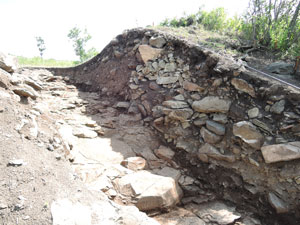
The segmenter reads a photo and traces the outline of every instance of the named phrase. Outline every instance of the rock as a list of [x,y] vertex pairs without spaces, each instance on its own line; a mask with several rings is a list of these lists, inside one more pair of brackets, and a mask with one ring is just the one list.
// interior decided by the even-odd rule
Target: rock
[[147,165],[147,161],[144,158],[140,157],[130,157],[126,159],[121,162],[121,165],[131,170],[136,171],[145,169]]
[[34,89],[28,86],[24,86],[22,87],[17,87],[13,89],[13,92],[18,95],[22,97],[29,97],[33,99],[36,99],[38,96],[38,94],[33,90]]
[[10,73],[12,73],[17,69],[16,60],[14,57],[7,55],[1,52],[0,53],[0,68]]
[[288,143],[263,146],[261,149],[264,159],[266,163],[272,163],[282,161],[288,161],[300,158],[300,142],[290,142]]
[[235,123],[233,126],[233,134],[238,137],[239,137],[246,143],[252,147],[256,149],[260,149],[263,144],[264,140],[264,136],[260,133],[252,123],[245,121],[240,121],[242,122]]
[[207,120],[206,123],[206,128],[211,131],[218,135],[225,135],[225,126],[216,122],[209,120]]
[[193,110],[189,108],[179,109],[175,109],[173,110],[171,109],[166,108],[162,110],[165,115],[168,115],[168,118],[172,120],[177,120],[182,122],[186,122],[193,114]]
[[246,93],[253,97],[255,97],[255,91],[252,85],[248,84],[245,80],[234,78],[231,80],[231,84],[238,90]]
[[8,208],[8,205],[2,200],[0,200],[0,210],[2,210]]
[[186,102],[182,101],[167,100],[169,101],[165,101],[161,104],[163,105],[170,108],[175,109],[189,108],[189,106]]
[[173,63],[167,63],[164,68],[164,72],[175,72],[176,68],[176,64],[172,62]]
[[145,63],[146,65],[147,61],[155,59],[159,56],[162,50],[163,49],[159,49],[153,48],[148,45],[140,45],[139,48],[139,52],[144,63]]
[[7,72],[1,69],[0,70],[0,87],[7,89],[10,85],[10,77],[11,75]]
[[183,88],[188,91],[201,92],[205,89],[203,88],[198,85],[188,81],[184,81],[183,84]]
[[22,160],[24,159],[13,159],[15,160],[10,160],[8,164],[8,166],[19,166],[26,165],[26,163]]
[[157,84],[161,85],[172,84],[177,82],[178,81],[178,77],[158,77],[156,81],[157,83]]
[[158,90],[159,88],[159,86],[154,82],[150,82],[149,84],[149,88],[153,90]]
[[159,37],[151,37],[149,40],[149,44],[154,47],[158,48],[162,48],[166,43],[166,40],[161,36],[157,36]]
[[164,213],[157,216],[155,216],[155,218],[160,224],[165,225],[206,225],[206,223],[191,212],[182,208],[174,208],[168,213]]
[[206,129],[207,128],[202,127],[200,131],[201,135],[205,142],[212,144],[219,143],[217,142],[221,141],[222,137],[215,134]]
[[98,134],[96,132],[85,127],[76,127],[78,128],[74,128],[73,131],[73,135],[81,138],[94,138],[98,136]]
[[256,107],[253,108],[249,110],[248,111],[248,115],[250,119],[255,118],[259,115],[259,109]]
[[218,160],[226,161],[231,163],[235,161],[235,157],[231,155],[224,155],[220,153],[218,149],[217,149],[213,146],[207,143],[205,143],[198,151],[198,158],[202,161],[207,163],[208,162],[209,162],[208,158],[212,158]]
[[269,202],[274,209],[275,209],[278,214],[285,213],[287,213],[289,211],[288,207],[285,202],[278,197],[274,194],[270,192],[269,194],[268,192],[268,198]]
[[293,74],[294,70],[293,66],[294,65],[283,62],[276,62],[274,63],[273,63],[267,66],[265,69],[266,70],[271,73],[282,74],[286,75],[289,74]]
[[173,178],[176,182],[178,182],[181,176],[181,175],[180,171],[175,169],[171,167],[165,167],[162,169],[154,172],[158,175],[162,176],[169,177]]
[[27,79],[26,78],[25,83],[33,88],[38,91],[41,91],[43,89],[42,85],[41,85],[37,82],[31,79]]
[[135,204],[141,211],[146,211],[163,208],[168,208],[178,204],[183,193],[173,178],[165,177],[160,176],[152,174],[146,171],[138,171],[138,172],[126,175],[119,179],[117,183],[119,191],[122,195],[132,196],[137,200]]
[[158,149],[154,150],[155,155],[160,158],[169,162],[171,162],[173,157],[174,157],[175,153],[174,151],[169,148],[165,146],[163,146],[161,145]]
[[214,115],[213,113],[213,120],[220,123],[225,124],[228,122],[228,118],[226,114],[215,113]]
[[199,218],[203,220],[207,223],[214,223],[222,225],[233,224],[233,222],[240,218],[242,214],[240,214],[235,211],[235,207],[230,207],[221,202],[215,201],[214,202],[210,202],[198,205],[193,204],[189,204],[187,208],[192,210]]
[[231,103],[231,101],[229,100],[221,99],[218,97],[212,96],[208,96],[199,101],[194,101],[192,105],[192,108],[196,111],[206,113],[211,113],[216,112],[227,113],[229,110]]
[[272,105],[271,109],[270,107],[270,112],[277,114],[280,114],[284,111],[285,107],[285,100],[281,100]]
[[118,102],[116,106],[118,108],[128,109],[130,106],[130,102]]
[[201,114],[198,116],[200,117],[193,121],[194,125],[195,125],[199,127],[201,127],[207,123],[205,122],[209,119],[208,116],[205,114]]

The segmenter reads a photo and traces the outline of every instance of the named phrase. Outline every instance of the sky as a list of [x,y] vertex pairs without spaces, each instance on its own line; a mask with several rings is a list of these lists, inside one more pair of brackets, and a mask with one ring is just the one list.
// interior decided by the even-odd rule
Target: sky
[[0,19],[1,23],[0,30],[0,51],[14,55],[30,57],[39,56],[39,53],[35,37],[39,36],[44,39],[46,47],[44,54],[44,58],[50,58],[70,60],[74,60],[78,59],[75,54],[72,46],[72,42],[67,37],[69,30],[76,26],[82,29],[86,28],[88,32],[92,37],[88,44],[87,48],[94,47],[100,52],[113,38],[127,29],[138,27],[144,27],[148,25],[157,25],[166,18],[181,17],[184,13],[188,14],[197,12],[200,6],[204,6],[204,10],[209,10],[219,7],[224,7],[230,15],[240,14],[245,10],[248,4],[248,0],[146,0],[44,0],[0,0]]

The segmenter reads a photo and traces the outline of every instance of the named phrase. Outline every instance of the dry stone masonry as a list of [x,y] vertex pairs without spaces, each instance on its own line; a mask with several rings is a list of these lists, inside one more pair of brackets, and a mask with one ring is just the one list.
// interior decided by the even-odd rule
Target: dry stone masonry
[[[114,39],[98,56],[83,64],[73,68],[55,68],[50,70],[58,75],[65,76],[69,82],[77,85],[81,90],[98,92],[100,96],[117,98],[116,108],[126,115],[134,116],[146,126],[152,129],[161,139],[162,147],[146,146],[152,149],[154,154],[138,154],[147,160],[148,168],[155,170],[155,166],[159,159],[168,163],[170,169],[165,169],[160,173],[167,173],[175,179],[167,184],[147,191],[142,191],[157,183],[164,183],[163,178],[144,171],[137,171],[146,167],[146,162],[138,158],[129,158],[121,163],[128,168],[136,164],[136,174],[128,173],[116,182],[120,192],[135,200],[135,205],[141,210],[145,211],[173,206],[181,200],[181,188],[183,192],[182,204],[206,223],[231,224],[235,221],[245,221],[241,224],[300,224],[300,182],[300,104],[300,92],[289,87],[284,87],[247,70],[240,61],[227,56],[221,56],[193,44],[156,31],[135,29],[125,32]],[[91,132],[86,133],[81,131],[73,135],[93,137]],[[36,94],[14,91],[20,95],[26,95],[33,98]],[[178,178],[175,169],[181,169],[185,174]],[[248,217],[237,212],[237,208],[240,212],[248,212]],[[168,190],[158,190],[169,185]],[[33,91],[24,86],[28,92]],[[157,191],[165,193],[157,195]]]

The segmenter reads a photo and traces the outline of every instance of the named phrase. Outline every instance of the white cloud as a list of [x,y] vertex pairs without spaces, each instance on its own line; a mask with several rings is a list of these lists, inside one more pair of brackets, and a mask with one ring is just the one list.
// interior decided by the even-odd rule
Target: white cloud
[[150,1],[140,0],[108,0],[104,1],[98,0],[12,0],[0,0],[0,19],[1,23],[0,50],[17,55],[32,56],[38,56],[38,51],[36,44],[35,37],[40,36],[44,38],[46,45],[45,58],[68,59],[75,59],[71,43],[68,41],[67,34],[70,29],[76,25],[82,28],[86,27],[88,31],[93,37],[89,44],[100,50],[115,36],[124,30],[138,26],[144,26],[153,24],[157,24],[166,18],[170,18],[183,15],[184,12],[189,13],[195,13],[201,5],[205,3],[208,10],[222,6],[226,8],[232,16],[235,12],[240,13],[247,5],[248,0],[241,0],[237,1],[231,0],[220,1],[216,0],[204,1],[206,0],[154,0]]

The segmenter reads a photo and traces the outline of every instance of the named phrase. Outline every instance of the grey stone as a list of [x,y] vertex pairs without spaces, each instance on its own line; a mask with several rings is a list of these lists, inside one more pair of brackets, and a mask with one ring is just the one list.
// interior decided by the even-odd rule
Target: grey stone
[[206,128],[211,131],[218,135],[225,135],[225,126],[216,122],[209,120],[207,120],[206,123]]
[[166,40],[161,36],[157,36],[159,37],[151,37],[149,40],[149,44],[154,47],[158,48],[162,48],[166,43]]
[[277,102],[271,106],[270,111],[271,112],[276,114],[280,114],[284,111],[285,107],[285,100],[281,100]]
[[248,115],[250,119],[255,118],[259,115],[259,109],[256,107],[253,108],[249,110],[248,111]]
[[228,122],[228,118],[226,114],[215,113],[214,115],[213,113],[213,120],[220,123],[225,124]]
[[178,81],[178,77],[158,77],[156,81],[157,83],[158,84],[163,85],[168,84],[172,84],[177,82]]
[[235,221],[241,217],[241,216],[242,215],[235,211],[235,207],[231,207],[226,205],[222,202],[220,202],[214,201],[216,202],[211,202],[198,205],[193,204],[188,206],[188,210],[190,208],[196,215],[207,223],[214,223],[222,225],[232,224]]
[[200,131],[201,135],[205,142],[212,144],[213,144],[217,143],[221,141],[222,137],[215,134],[206,129],[207,128],[202,127]]
[[242,122],[235,123],[233,126],[233,134],[238,137],[239,137],[246,143],[252,147],[256,149],[260,149],[264,141],[264,137],[256,128],[252,123],[245,121],[240,121]]
[[192,105],[192,108],[196,111],[205,113],[209,113],[218,112],[227,113],[229,110],[231,103],[231,101],[229,100],[221,99],[218,97],[212,96],[208,96],[199,101],[194,101]]
[[186,122],[193,114],[193,110],[189,108],[179,109],[173,109],[165,108],[161,110],[163,111],[163,113],[168,116],[171,120],[177,120],[182,122]]
[[182,94],[178,94],[180,95],[176,95],[176,96],[172,98],[175,100],[180,101],[184,101],[185,99],[183,95]]
[[169,101],[165,101],[162,103],[164,107],[165,106],[173,109],[175,109],[189,108],[189,106],[186,102],[182,101],[181,101],[167,100]]
[[282,161],[288,161],[300,158],[300,142],[288,142],[290,143],[283,144],[279,144],[263,146],[261,149],[264,159],[266,163],[272,163]]
[[128,102],[118,102],[116,106],[117,108],[121,108],[128,109],[130,107],[130,103]]
[[162,176],[169,177],[173,178],[177,183],[179,180],[181,175],[180,171],[175,169],[171,167],[164,167],[164,168],[155,172],[156,174]]
[[284,201],[279,198],[279,197],[274,194],[270,192],[268,195],[268,198],[269,202],[274,209],[275,209],[278,214],[285,213],[287,213],[289,211],[288,207]]
[[175,72],[176,68],[176,64],[172,62],[173,63],[168,63],[165,65],[164,72]]

